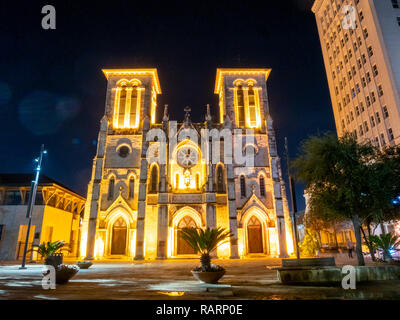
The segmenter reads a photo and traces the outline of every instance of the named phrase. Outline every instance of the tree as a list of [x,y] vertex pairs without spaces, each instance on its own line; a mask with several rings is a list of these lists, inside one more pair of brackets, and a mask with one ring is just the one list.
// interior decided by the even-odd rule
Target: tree
[[393,208],[392,200],[399,194],[400,189],[398,175],[400,171],[399,150],[393,147],[385,151],[381,151],[368,142],[359,144],[352,134],[347,133],[343,137],[339,138],[331,134],[310,138],[302,143],[300,156],[292,162],[298,180],[305,182],[307,188],[310,195],[310,206],[312,210],[319,210],[327,217],[335,217],[348,219],[352,221],[356,242],[356,252],[359,265],[365,265],[362,250],[361,228],[364,221],[369,217],[377,218],[377,213],[382,213]]

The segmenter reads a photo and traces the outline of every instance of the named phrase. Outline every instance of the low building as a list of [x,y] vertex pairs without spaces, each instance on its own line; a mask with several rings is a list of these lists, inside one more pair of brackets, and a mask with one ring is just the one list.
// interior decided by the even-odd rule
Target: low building
[[[29,236],[28,248],[32,248],[33,244],[38,244],[61,240],[66,242],[70,251],[64,254],[74,256],[78,256],[80,223],[86,199],[60,183],[48,177],[41,175],[39,180],[36,198],[32,216],[32,223]],[[0,260],[17,260],[22,258],[25,244],[28,224],[28,219],[26,218],[29,195],[31,187],[31,182],[34,178],[33,174],[0,174]],[[28,259],[36,258],[36,253],[30,253]]]

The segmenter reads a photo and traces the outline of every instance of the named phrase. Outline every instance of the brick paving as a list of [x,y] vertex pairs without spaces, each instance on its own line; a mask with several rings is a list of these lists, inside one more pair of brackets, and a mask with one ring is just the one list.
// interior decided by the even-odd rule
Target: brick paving
[[[167,300],[194,299],[250,299],[265,300],[304,299],[400,299],[400,281],[384,281],[358,285],[356,290],[344,290],[340,287],[288,286],[279,283],[275,271],[268,268],[280,265],[280,259],[259,259],[227,260],[217,260],[213,262],[226,268],[227,272],[218,285],[205,285],[195,281],[189,270],[199,264],[196,259],[151,261],[95,261],[93,266],[86,270],[81,270],[67,285],[57,285],[56,290],[44,290],[41,285],[41,273],[44,266],[37,264],[29,264],[27,270],[19,270],[19,265],[12,263],[3,263],[0,267],[0,299],[68,299],[72,300],[99,299],[163,299]],[[345,255],[336,255],[336,265],[355,264],[355,259],[349,261]],[[75,264],[73,260],[65,260],[65,264]]]

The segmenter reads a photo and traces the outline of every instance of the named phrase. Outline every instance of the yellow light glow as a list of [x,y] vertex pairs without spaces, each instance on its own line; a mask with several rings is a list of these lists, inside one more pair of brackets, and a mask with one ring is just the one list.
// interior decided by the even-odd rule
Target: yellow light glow
[[265,80],[266,82],[268,78],[271,71],[271,69],[261,68],[254,68],[256,69],[248,68],[218,68],[216,78],[215,89],[214,93],[219,94],[223,88],[222,84],[223,78],[223,76],[227,74],[230,75],[265,75]]
[[103,257],[104,253],[104,242],[101,238],[97,238],[95,241],[95,258],[99,258]]
[[160,294],[162,294],[174,297],[179,296],[183,296],[185,292],[183,290],[182,292],[178,291],[167,292],[159,291]]
[[108,80],[110,76],[116,75],[119,76],[125,75],[128,76],[141,76],[148,75],[152,76],[153,81],[153,85],[155,88],[157,94],[162,94],[161,89],[157,72],[157,69],[154,68],[150,69],[102,69],[102,70]]
[[87,232],[83,232],[81,233],[80,248],[80,256],[86,256],[87,252],[86,254],[87,244]]

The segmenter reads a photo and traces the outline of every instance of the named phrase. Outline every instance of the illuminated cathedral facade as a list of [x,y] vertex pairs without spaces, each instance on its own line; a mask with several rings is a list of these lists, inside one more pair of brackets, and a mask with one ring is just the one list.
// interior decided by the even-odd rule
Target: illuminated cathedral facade
[[[81,255],[89,259],[123,258],[134,259],[161,259],[196,256],[196,252],[182,239],[180,230],[185,227],[204,228],[222,227],[233,232],[230,241],[221,245],[214,255],[219,258],[239,258],[249,256],[287,257],[293,253],[292,228],[272,122],[269,112],[266,82],[271,69],[217,69],[215,92],[219,97],[219,119],[212,119],[209,106],[205,107],[205,121],[192,123],[189,108],[182,110],[182,122],[169,120],[167,105],[161,111],[157,105],[157,96],[162,93],[156,69],[108,69],[103,71],[108,81],[104,116],[101,120],[98,141],[81,229]],[[156,114],[163,111],[162,120],[157,122]]]

